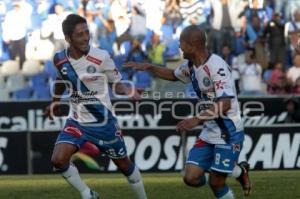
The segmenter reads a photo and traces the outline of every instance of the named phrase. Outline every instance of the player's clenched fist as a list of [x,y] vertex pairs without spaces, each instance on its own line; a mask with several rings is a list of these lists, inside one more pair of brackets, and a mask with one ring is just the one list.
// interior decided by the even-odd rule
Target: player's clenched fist
[[185,119],[179,122],[176,127],[176,130],[180,132],[186,131],[190,130],[198,125],[200,125],[198,124],[202,121],[197,117],[193,117],[191,118]]
[[60,105],[58,102],[53,102],[45,108],[43,115],[50,118],[52,120],[54,116],[57,116],[61,114],[61,110]]

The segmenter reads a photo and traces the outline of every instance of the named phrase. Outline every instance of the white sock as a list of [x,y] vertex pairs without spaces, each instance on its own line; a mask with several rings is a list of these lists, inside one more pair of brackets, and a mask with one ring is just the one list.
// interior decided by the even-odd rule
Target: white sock
[[134,170],[130,176],[127,176],[127,179],[130,186],[133,191],[136,195],[138,199],[147,199],[147,197],[144,188],[143,182],[138,168],[135,166]]
[[241,175],[242,171],[243,170],[239,167],[241,166],[235,165],[235,166],[231,174],[229,175],[235,178],[237,178]]
[[66,181],[81,193],[82,198],[89,198],[90,196],[90,189],[82,180],[79,175],[79,173],[75,165],[71,164],[70,164],[69,168],[64,172],[61,174]]
[[205,185],[207,185],[209,182],[209,173],[205,173],[204,176],[206,181]]
[[223,196],[217,199],[234,199],[235,198],[233,193],[230,188],[227,193]]

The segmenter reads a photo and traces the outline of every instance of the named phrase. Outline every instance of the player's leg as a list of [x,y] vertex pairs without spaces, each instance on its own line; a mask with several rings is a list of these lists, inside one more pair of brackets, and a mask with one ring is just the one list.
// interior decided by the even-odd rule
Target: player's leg
[[234,168],[232,173],[231,176],[235,178],[241,185],[243,189],[244,193],[245,196],[249,196],[251,192],[252,187],[251,185],[250,178],[248,172],[249,174],[249,163],[248,163],[245,161],[238,163]]
[[51,160],[53,166],[55,171],[61,174],[64,179],[77,190],[79,191],[83,199],[95,199],[99,198],[98,194],[90,189],[83,181],[79,175],[79,173],[75,165],[70,162],[72,156],[80,147],[85,141],[82,134],[79,129],[73,126],[70,128],[68,128],[68,122],[65,128],[59,135],[54,148]]
[[146,199],[147,197],[145,192],[143,183],[139,169],[135,165],[135,164],[131,162],[127,155],[127,151],[123,137],[120,129],[117,124],[116,120],[111,120],[105,125],[100,128],[98,126],[96,129],[92,128],[88,131],[91,138],[90,140],[99,147],[100,151],[108,155],[120,170],[126,177],[131,188],[136,195],[138,199]]
[[[251,191],[252,186],[251,188],[250,178],[248,172],[249,174],[249,163],[245,162],[247,161],[243,161],[235,165],[231,174],[229,174],[230,177],[234,177],[241,185],[245,196],[249,196]],[[233,144],[233,146],[234,150],[239,152],[241,149],[241,145],[237,144]]]
[[147,198],[142,179],[140,172],[136,165],[126,156],[125,158],[117,159],[112,159],[113,161],[120,170],[125,176],[126,177],[131,188],[137,197],[139,199],[145,199]]
[[194,187],[199,187],[204,185],[208,183],[208,173],[204,173],[210,168],[213,157],[213,146],[207,143],[200,139],[198,140],[197,140],[193,148],[190,150],[187,161],[186,160],[185,172],[183,180],[186,185]]
[[186,164],[185,169],[185,174],[183,178],[184,183],[189,186],[194,187],[199,187],[204,185],[207,184],[208,180],[208,173],[205,173],[204,169],[198,166],[191,164]]
[[226,181],[227,174],[215,171],[211,171],[210,173],[209,180],[209,184],[216,198],[221,199],[234,199],[234,197],[233,193],[227,184],[225,183]]
[[213,161],[210,169],[211,171],[209,179],[209,183],[216,197],[216,198],[229,199],[233,199],[234,197],[233,193],[226,183],[225,184],[227,175],[231,174],[234,169],[235,166],[239,156],[240,151],[242,147],[242,143],[238,143],[236,144],[216,144],[214,147],[214,159]]

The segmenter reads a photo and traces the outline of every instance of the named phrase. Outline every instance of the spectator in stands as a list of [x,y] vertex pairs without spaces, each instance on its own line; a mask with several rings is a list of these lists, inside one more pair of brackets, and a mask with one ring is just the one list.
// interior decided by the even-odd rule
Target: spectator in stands
[[3,41],[8,44],[10,57],[12,59],[16,59],[17,55],[19,58],[19,62],[20,68],[21,68],[25,60],[25,51],[26,39],[27,31],[30,26],[30,19],[28,15],[24,15],[24,11],[23,13],[21,6],[21,2],[16,1],[14,2],[13,3],[13,9],[7,12],[7,13],[4,19],[3,26]]
[[296,81],[300,76],[300,55],[296,54],[294,57],[294,65],[290,68],[289,69],[287,73],[287,77],[289,82],[291,86],[295,86],[296,82]]
[[229,66],[232,66],[232,61],[233,63],[234,56],[231,50],[229,45],[225,44],[224,44],[222,48],[222,52],[221,56],[226,62]]
[[[126,68],[122,70],[122,75],[126,72],[125,76],[128,75],[128,79],[133,80],[135,84],[135,87],[139,93],[140,93],[150,88],[151,84],[151,76],[149,72],[147,71],[136,71],[131,68]],[[134,39],[131,43],[131,49],[125,62],[132,61],[141,63],[149,61],[147,56],[143,51],[141,47],[140,41],[138,39]]]
[[268,93],[273,94],[285,94],[287,93],[287,89],[288,83],[286,77],[286,76],[282,62],[277,62],[276,64],[275,62],[274,68],[272,71],[271,76],[268,83],[269,83],[268,92]]
[[265,44],[263,39],[263,35],[264,29],[263,25],[260,20],[260,19],[257,15],[253,15],[251,19],[251,21],[247,21],[246,32],[245,38],[246,44],[247,46],[251,48],[255,48],[256,56],[256,60],[263,68],[267,68],[268,66],[268,58],[267,60],[268,54],[267,56],[268,52],[266,51]]
[[54,13],[49,15],[47,20],[43,23],[42,32],[43,37],[50,37],[53,41],[54,47],[55,45],[54,52],[64,49],[67,45],[66,41],[65,43],[65,38],[62,29],[62,24],[63,20],[72,12],[66,11],[62,4],[58,4],[58,3],[54,5]]
[[118,49],[120,49],[121,44],[125,41],[128,40],[130,40],[129,30],[131,21],[130,18],[130,4],[129,0],[113,0],[112,3],[111,8],[111,12],[110,12],[115,25],[117,38]]
[[221,56],[231,68],[232,72],[232,76],[235,82],[235,86],[236,86],[237,93],[239,93],[239,77],[240,79],[238,71],[234,66],[234,60],[236,59],[229,46],[225,44],[222,49],[222,54]]
[[144,7],[146,19],[146,26],[150,31],[159,32],[161,28],[161,20],[163,15],[162,2],[161,0],[145,0],[144,3]]
[[298,9],[300,9],[300,0],[276,0],[275,3],[276,12],[280,12],[284,14],[284,18],[287,20],[293,19],[292,18],[292,16],[294,12]]
[[[130,61],[140,62],[142,63],[149,60],[147,56],[143,51],[141,47],[141,46],[140,42],[136,39],[133,39],[131,43],[131,47],[130,51],[127,56],[125,61],[127,62]],[[127,80],[132,80],[135,71],[133,69],[129,68],[122,68],[121,70],[123,78]]]
[[247,21],[251,21],[251,20],[253,16],[257,16],[260,20],[261,26],[265,26],[268,22],[271,19],[268,16],[268,12],[265,6],[264,5],[264,0],[249,0],[249,5],[250,6],[246,7],[245,11],[244,15],[245,14]]
[[197,25],[204,28],[207,26],[207,20],[209,15],[211,11],[211,5],[209,1],[210,0],[182,0],[184,1],[180,1],[179,6],[180,12],[183,20],[182,24],[183,22],[184,27],[191,25]]
[[147,50],[148,56],[152,63],[158,65],[163,66],[165,62],[164,59],[163,54],[165,50],[165,46],[164,44],[160,42],[160,36],[159,34],[154,32],[152,36],[152,41],[151,45],[147,47]]
[[179,25],[181,25],[182,21],[183,20],[180,12],[180,8],[179,6],[182,1],[178,0],[166,0],[165,10],[164,11],[164,15],[166,18],[167,23],[171,25],[175,31]]
[[299,101],[297,99],[293,98],[289,98],[285,100],[286,107],[287,113],[287,117],[285,119],[285,123],[299,123],[300,121],[300,116]]
[[211,27],[212,29],[209,34],[210,38],[209,39],[209,47],[212,51],[216,53],[221,54],[221,49],[225,41],[230,48],[234,50],[234,39],[235,29],[241,29],[243,19],[240,15],[244,9],[245,5],[244,1],[236,0],[210,0],[212,6],[211,23]]
[[99,31],[99,40],[100,48],[107,50],[110,54],[111,55],[113,55],[114,54],[113,47],[117,37],[116,35],[116,31],[114,21],[110,18],[105,18],[105,16],[103,16],[102,12],[98,12],[98,17],[103,25],[103,28],[100,28]]
[[294,94],[300,94],[300,77],[298,77],[295,83],[295,84],[291,89],[291,93]]
[[298,45],[297,44],[298,39],[298,35],[300,32],[300,8],[294,12],[294,19],[288,22],[287,21],[285,33],[287,33],[288,39],[289,48],[288,49],[289,54],[288,55],[290,60],[291,60],[289,64],[293,65],[292,64],[292,58],[294,54],[294,46]]
[[130,36],[135,39],[139,40],[141,43],[144,39],[147,31],[146,26],[146,19],[144,14],[141,9],[136,5],[134,6],[133,6],[131,19],[130,30]]
[[240,88],[241,90],[240,95],[245,95],[249,96],[258,95],[264,95],[263,89],[262,86],[262,68],[260,64],[256,62],[255,57],[255,51],[253,48],[249,48],[245,53],[245,63],[240,66],[239,65],[239,70],[241,77],[240,84]]
[[99,47],[99,40],[98,42],[99,37],[99,33],[98,24],[96,24],[95,19],[95,13],[89,11],[87,12],[86,13],[86,18],[88,26],[90,33],[90,44],[94,47]]
[[268,22],[266,27],[264,31],[264,37],[267,41],[270,54],[270,60],[268,60],[272,63],[280,62],[284,63],[285,59],[284,60],[285,50],[285,46],[284,29],[284,25],[282,21],[281,16],[279,13],[274,13],[272,17],[272,20]]

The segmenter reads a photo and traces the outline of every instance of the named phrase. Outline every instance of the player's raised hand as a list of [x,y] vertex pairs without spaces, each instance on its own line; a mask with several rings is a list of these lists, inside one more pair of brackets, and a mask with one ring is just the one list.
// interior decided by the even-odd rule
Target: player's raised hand
[[190,130],[198,125],[202,121],[197,117],[191,117],[193,118],[188,118],[181,121],[177,124],[176,129],[176,130],[180,132],[184,132]]
[[124,65],[125,68],[132,68],[136,70],[143,71],[147,70],[149,67],[150,66],[146,63],[141,63],[135,62],[129,61],[131,62],[126,62]]

